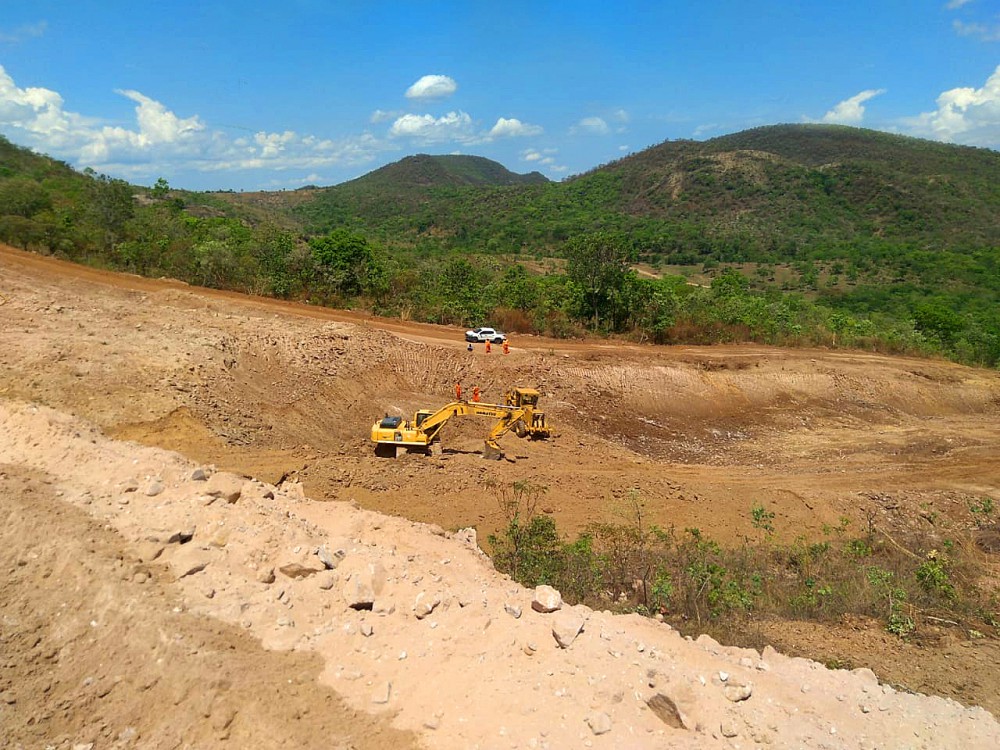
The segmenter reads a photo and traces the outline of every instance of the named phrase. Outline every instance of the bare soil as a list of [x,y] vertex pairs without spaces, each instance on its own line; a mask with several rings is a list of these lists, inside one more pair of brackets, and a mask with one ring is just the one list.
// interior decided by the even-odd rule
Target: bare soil
[[[921,527],[952,534],[972,527],[969,502],[989,496],[1000,503],[1000,374],[944,362],[864,353],[755,346],[651,347],[616,341],[560,341],[527,336],[512,338],[511,354],[467,352],[459,329],[383,319],[91,269],[0,247],[0,399],[39,404],[82,418],[111,437],[178,452],[194,461],[276,485],[300,481],[306,496],[318,501],[338,501],[450,530],[473,526],[482,540],[504,522],[483,481],[529,480],[548,487],[543,506],[567,536],[612,517],[620,500],[637,491],[648,522],[667,528],[695,528],[728,545],[753,534],[749,508],[758,502],[774,512],[778,540],[817,539],[845,518],[857,529],[871,517],[891,533]],[[766,623],[766,641],[826,663],[873,668],[883,681],[1000,711],[1000,655],[995,632],[973,640],[963,628],[944,626],[923,644],[903,647],[876,623]],[[4,682],[41,681],[52,608],[61,606],[18,566],[31,548],[62,572],[65,560],[114,559],[116,539],[78,511],[61,510],[38,475],[15,467],[6,471],[4,497],[9,499],[34,486],[41,511],[26,518],[23,507],[5,500],[3,618]],[[374,458],[367,431],[375,417],[443,405],[457,382],[482,388],[484,401],[499,400],[508,385],[538,386],[557,437],[543,443],[504,438],[506,461],[486,462],[479,453],[488,424],[471,419],[445,428],[441,456],[402,454],[395,460]],[[258,717],[245,731],[307,747],[289,727],[339,699],[331,693],[285,696],[284,704],[259,711],[252,702],[276,687],[285,668],[303,676],[319,666],[266,652],[241,633],[193,620],[183,626],[205,645],[160,680],[182,695],[185,680],[220,681],[238,713]],[[80,574],[73,599],[115,599],[125,632],[135,632],[139,651],[164,609],[132,593],[128,581]],[[59,710],[59,684],[13,703],[18,719],[51,711],[44,737],[52,740],[57,711],[78,713],[82,696],[66,692]],[[222,737],[218,718],[196,722],[182,696],[162,718],[189,742]],[[343,734],[381,742],[393,728],[350,725],[370,720],[341,705]],[[74,718],[73,741],[106,739],[114,725],[101,710],[92,723]],[[125,653],[116,669],[73,663],[72,684],[85,671],[142,678]],[[247,664],[278,659],[242,694],[227,689],[247,676]],[[42,737],[26,724],[10,737],[31,746]],[[132,715],[142,698],[131,697],[115,710]],[[168,737],[150,723],[143,736]]]

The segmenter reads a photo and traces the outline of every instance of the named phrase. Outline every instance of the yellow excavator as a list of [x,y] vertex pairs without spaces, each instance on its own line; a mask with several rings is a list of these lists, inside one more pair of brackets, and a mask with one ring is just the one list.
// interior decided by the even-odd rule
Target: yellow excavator
[[543,412],[536,410],[540,393],[536,389],[517,387],[506,391],[504,404],[490,404],[464,400],[452,402],[435,411],[425,409],[416,411],[413,420],[407,421],[398,416],[386,416],[374,423],[371,432],[376,454],[381,457],[395,457],[397,447],[421,448],[428,452],[439,437],[440,431],[452,417],[473,415],[491,417],[497,420],[487,437],[485,443],[484,458],[499,460],[503,455],[497,440],[512,429],[519,436],[540,439],[549,437],[551,432]]

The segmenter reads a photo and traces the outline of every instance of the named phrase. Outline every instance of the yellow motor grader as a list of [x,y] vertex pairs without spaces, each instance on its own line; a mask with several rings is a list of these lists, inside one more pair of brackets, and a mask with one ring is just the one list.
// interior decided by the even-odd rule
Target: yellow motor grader
[[544,413],[537,410],[540,392],[531,388],[515,387],[506,392],[503,404],[491,404],[465,400],[451,402],[435,411],[427,409],[418,410],[411,421],[398,416],[386,416],[372,424],[371,438],[375,445],[376,456],[395,458],[397,448],[401,446],[411,449],[416,448],[429,452],[439,437],[441,430],[450,419],[459,416],[483,416],[497,419],[485,440],[484,458],[499,460],[503,456],[498,440],[509,431],[513,431],[517,436],[538,439],[546,438],[552,435]]

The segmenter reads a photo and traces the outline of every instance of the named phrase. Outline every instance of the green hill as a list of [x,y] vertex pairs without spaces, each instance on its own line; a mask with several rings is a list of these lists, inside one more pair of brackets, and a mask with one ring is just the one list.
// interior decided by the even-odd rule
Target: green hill
[[404,235],[410,230],[424,231],[427,227],[424,212],[429,205],[446,206],[459,199],[463,205],[475,202],[475,196],[491,189],[506,189],[549,183],[538,171],[523,175],[513,173],[498,163],[481,157],[458,155],[431,156],[423,154],[404,158],[356,179],[333,187],[315,190],[304,196],[296,196],[289,204],[289,210],[305,222],[310,231],[322,233],[338,226],[348,226],[378,233],[389,241],[396,235]]
[[430,233],[447,247],[464,251],[551,252],[572,235],[600,230],[627,232],[639,256],[686,265],[710,258],[721,262],[790,260],[821,247],[831,251],[843,244],[896,242],[949,247],[997,244],[1000,209],[1000,153],[839,126],[784,125],[760,128],[701,142],[669,141],[560,183],[463,179],[466,170],[445,169],[445,160],[468,160],[474,157],[410,157],[346,184],[315,191],[294,210],[314,232],[343,225],[374,234],[385,241],[410,245]]
[[1000,153],[851,128],[817,125],[781,125],[750,130],[702,142],[671,140],[557,184],[536,173],[516,175],[494,161],[472,156],[412,156],[335,187],[259,193],[189,193],[163,184],[148,190],[100,175],[84,174],[0,139],[0,241],[143,274],[172,276],[194,283],[373,309],[378,312],[460,324],[490,322],[516,330],[571,335],[589,328],[640,335],[658,341],[748,340],[873,346],[895,351],[943,353],[963,361],[997,365],[1000,357]]
[[522,175],[511,172],[497,162],[482,157],[462,155],[448,155],[434,156],[419,154],[385,166],[368,174],[339,186],[341,190],[367,191],[381,189],[403,190],[415,187],[473,186],[478,187],[548,183],[547,178],[537,171]]

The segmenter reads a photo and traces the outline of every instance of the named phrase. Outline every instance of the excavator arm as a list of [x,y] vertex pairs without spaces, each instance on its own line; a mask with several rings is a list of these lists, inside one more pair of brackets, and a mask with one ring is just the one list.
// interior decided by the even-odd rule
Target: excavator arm
[[506,419],[511,414],[520,410],[513,407],[507,406],[474,402],[459,401],[447,404],[429,416],[423,419],[418,426],[426,432],[439,430],[447,421],[456,416],[478,415]]
[[512,428],[519,437],[523,437],[527,432],[524,421],[525,411],[521,409],[513,409],[497,422],[491,430],[485,441],[485,450],[484,457],[490,459],[499,459],[502,454],[498,440]]

